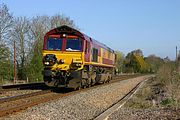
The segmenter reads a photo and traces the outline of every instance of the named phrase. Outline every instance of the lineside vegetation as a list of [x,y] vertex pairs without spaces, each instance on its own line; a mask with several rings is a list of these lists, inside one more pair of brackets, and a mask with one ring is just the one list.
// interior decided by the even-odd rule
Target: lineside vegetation
[[125,106],[127,107],[144,109],[151,108],[164,108],[180,109],[180,93],[179,95],[180,89],[180,72],[178,68],[179,65],[176,65],[179,63],[171,62],[166,62],[159,68],[157,72],[157,76],[153,79],[146,82],[146,83],[140,90]]

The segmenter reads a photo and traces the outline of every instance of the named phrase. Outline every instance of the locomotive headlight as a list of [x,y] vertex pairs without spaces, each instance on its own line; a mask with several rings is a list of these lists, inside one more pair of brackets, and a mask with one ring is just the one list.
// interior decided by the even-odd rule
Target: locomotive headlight
[[44,62],[45,65],[49,65],[49,62]]
[[82,66],[81,65],[81,63],[76,63],[75,65],[78,67]]
[[43,61],[44,65],[49,66],[51,66],[55,64],[57,60],[56,56],[53,54],[47,54],[43,57]]
[[59,62],[61,64],[62,64],[66,61],[64,59],[60,59]]
[[63,37],[66,37],[66,34],[63,34]]
[[79,58],[73,58],[72,65],[73,63],[73,66],[77,68],[78,67],[79,69],[82,65],[82,60]]

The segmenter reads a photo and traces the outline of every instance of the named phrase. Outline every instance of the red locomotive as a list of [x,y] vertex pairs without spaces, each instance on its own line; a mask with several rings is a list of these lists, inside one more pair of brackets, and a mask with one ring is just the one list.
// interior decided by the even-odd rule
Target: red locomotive
[[44,72],[43,70],[44,79],[45,83],[49,86],[62,87],[67,87],[78,88],[90,86],[96,83],[103,83],[107,82],[112,79],[113,70],[115,66],[115,54],[113,50],[105,45],[91,38],[77,30],[67,26],[62,26],[57,28],[53,29],[46,33],[45,37],[44,37],[43,56]]

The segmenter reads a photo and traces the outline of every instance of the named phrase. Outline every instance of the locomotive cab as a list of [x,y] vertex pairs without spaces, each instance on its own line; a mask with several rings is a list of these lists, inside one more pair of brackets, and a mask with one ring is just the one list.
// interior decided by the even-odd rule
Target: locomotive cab
[[44,42],[43,54],[43,58],[44,72],[43,71],[44,79],[45,83],[49,86],[55,86],[56,82],[60,84],[59,80],[61,80],[61,85],[66,87],[66,86],[68,83],[68,76],[69,78],[71,77],[72,79],[72,74],[70,77],[70,75],[72,72],[81,70],[83,67],[83,40],[77,36],[63,33],[61,34],[51,34],[45,37]]
[[83,60],[82,53],[82,48],[83,40],[79,38],[76,36],[71,36],[64,34],[60,35],[49,35],[45,40],[44,44],[43,57],[43,63],[46,69],[47,68],[51,68],[51,70],[65,70],[67,71],[73,69],[80,69],[82,66],[82,58]]

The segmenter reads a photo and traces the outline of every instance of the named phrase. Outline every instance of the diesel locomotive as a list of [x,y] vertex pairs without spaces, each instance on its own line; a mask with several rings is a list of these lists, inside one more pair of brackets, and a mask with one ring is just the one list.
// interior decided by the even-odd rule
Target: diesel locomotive
[[68,26],[60,26],[47,32],[44,37],[44,43],[42,52],[43,56],[43,61],[44,69],[43,71],[44,81],[46,85],[56,87],[63,87],[74,88],[76,89],[84,87],[88,87],[97,83],[104,83],[108,82],[112,79],[112,75],[115,67],[115,55],[114,50],[113,50],[105,45],[97,41],[77,30]]

